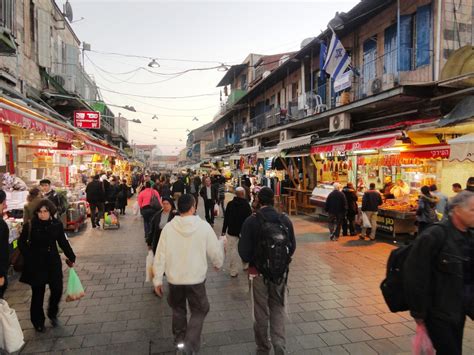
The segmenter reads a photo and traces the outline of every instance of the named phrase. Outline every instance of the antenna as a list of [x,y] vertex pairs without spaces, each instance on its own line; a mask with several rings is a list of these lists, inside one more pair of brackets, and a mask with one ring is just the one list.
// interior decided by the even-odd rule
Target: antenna
[[73,11],[70,3],[68,2],[70,1],[66,1],[66,2],[63,6],[63,16],[65,16],[68,20],[71,23],[73,20]]

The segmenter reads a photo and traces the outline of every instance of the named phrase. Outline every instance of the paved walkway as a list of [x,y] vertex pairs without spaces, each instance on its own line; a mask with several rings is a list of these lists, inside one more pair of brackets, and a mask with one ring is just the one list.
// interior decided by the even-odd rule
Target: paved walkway
[[[29,320],[30,289],[25,285],[14,281],[6,295],[6,299],[17,312],[28,343],[22,353],[113,354],[173,354],[170,310],[165,300],[157,298],[152,292],[152,285],[145,282],[144,266],[146,253],[141,218],[128,214],[121,221],[121,229],[108,231],[87,229],[70,240],[78,257],[76,269],[86,289],[86,297],[77,302],[63,303],[60,315],[61,327],[54,329],[48,327],[45,334],[36,334]],[[287,347],[291,354],[410,354],[410,340],[414,330],[414,323],[407,314],[391,314],[384,303],[378,288],[384,273],[386,258],[393,245],[384,242],[370,243],[350,238],[341,238],[339,242],[329,242],[325,228],[307,217],[292,217],[297,234],[297,250],[291,268],[289,283],[289,319],[287,323]],[[210,269],[207,286],[211,310],[204,324],[202,354],[251,354],[255,351],[247,280],[243,274],[232,280],[226,272],[215,272]],[[465,354],[474,352],[474,328],[469,320],[465,332]],[[220,232],[222,218],[217,218],[216,231]]]

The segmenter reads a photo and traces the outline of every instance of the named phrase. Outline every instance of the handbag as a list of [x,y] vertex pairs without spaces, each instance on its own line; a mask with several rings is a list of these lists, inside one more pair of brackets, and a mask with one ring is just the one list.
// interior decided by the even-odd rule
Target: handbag
[[152,195],[150,201],[150,207],[156,210],[159,210],[161,208],[161,204],[157,196],[152,192]]
[[[11,258],[11,263],[13,267],[16,272],[22,272],[24,267],[24,258],[18,246],[13,252]],[[28,223],[28,228],[27,245],[29,246],[30,242],[31,232],[31,222]]]
[[0,349],[6,350],[9,353],[13,353],[19,351],[25,345],[24,338],[21,326],[18,320],[15,310],[11,309],[6,301],[2,299],[0,302]]

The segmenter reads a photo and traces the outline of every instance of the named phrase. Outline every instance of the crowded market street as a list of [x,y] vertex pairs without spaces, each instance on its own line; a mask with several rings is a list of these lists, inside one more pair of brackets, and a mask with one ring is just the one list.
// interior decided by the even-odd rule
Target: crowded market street
[[[144,282],[146,247],[143,238],[142,217],[132,215],[130,207],[122,218],[120,230],[105,230],[88,228],[69,238],[77,256],[76,269],[85,287],[86,296],[78,301],[61,303],[59,316],[60,326],[53,329],[48,325],[44,334],[35,332],[29,320],[30,287],[13,280],[5,298],[17,312],[27,343],[22,353],[112,354],[174,354],[171,326],[171,311],[165,299],[160,299],[152,293],[152,284]],[[290,268],[289,285],[289,318],[286,323],[288,352],[296,354],[411,354],[411,341],[416,323],[405,313],[390,313],[382,298],[379,287],[385,271],[385,264],[392,245],[387,241],[367,242],[351,237],[341,237],[338,242],[330,242],[325,224],[316,223],[311,217],[292,216],[297,238],[297,250]],[[202,348],[200,354],[250,354],[255,352],[247,277],[242,273],[231,279],[225,266],[223,271],[216,272],[210,268],[206,282],[210,305],[210,311],[204,323]],[[474,352],[474,326],[469,320],[466,324],[464,341],[465,353]],[[223,218],[216,218],[215,231],[220,234]],[[201,200],[199,212],[202,218],[203,212]]]

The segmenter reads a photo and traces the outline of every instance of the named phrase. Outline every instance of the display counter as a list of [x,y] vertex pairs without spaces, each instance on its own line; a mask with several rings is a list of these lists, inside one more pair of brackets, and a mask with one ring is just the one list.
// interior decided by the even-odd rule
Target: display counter
[[394,199],[386,200],[384,204],[379,208],[377,220],[377,232],[385,235],[389,235],[394,238],[400,235],[413,235],[417,232],[416,221],[416,216],[417,204],[415,196],[410,196],[409,200],[396,200]]
[[309,199],[309,203],[316,208],[315,213],[321,215],[327,215],[326,211],[325,213],[325,208],[326,200],[328,196],[334,189],[333,185],[320,184],[315,188],[314,188]]

